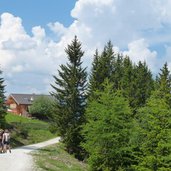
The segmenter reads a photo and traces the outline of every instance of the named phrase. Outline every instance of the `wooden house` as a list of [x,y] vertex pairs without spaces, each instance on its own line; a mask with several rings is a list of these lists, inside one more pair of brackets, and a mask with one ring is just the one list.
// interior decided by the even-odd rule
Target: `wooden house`
[[[33,101],[38,97],[43,95],[29,94],[10,94],[7,99],[6,102],[8,109],[9,112],[19,115],[25,116],[29,116],[29,110],[28,110],[30,105],[32,105]],[[50,95],[45,95],[48,96]],[[45,96],[44,94],[43,96]]]

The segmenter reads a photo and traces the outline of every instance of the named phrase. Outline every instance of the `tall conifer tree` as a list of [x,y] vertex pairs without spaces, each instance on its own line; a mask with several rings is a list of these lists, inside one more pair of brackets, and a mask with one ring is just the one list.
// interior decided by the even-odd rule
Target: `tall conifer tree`
[[96,51],[94,55],[94,59],[93,59],[91,71],[89,79],[89,84],[88,88],[89,92],[89,95],[93,93],[94,90],[95,92],[95,90],[100,88],[98,88],[99,84],[98,80],[99,78],[99,58],[100,58],[98,50],[96,48]]
[[133,97],[132,97],[134,93],[133,80],[134,82],[134,68],[132,62],[128,56],[126,56],[123,60],[123,75],[121,79],[121,85],[124,97],[126,97],[129,101],[130,105],[133,99]]
[[134,89],[133,95],[134,99],[132,102],[131,106],[136,110],[136,109],[145,105],[147,99],[150,97],[152,90],[154,90],[154,81],[152,77],[152,74],[145,62],[143,63],[140,61],[136,67],[135,65],[134,76],[134,81],[133,85]]
[[122,54],[117,54],[117,56],[116,56],[114,61],[113,62],[113,68],[111,78],[114,86],[112,87],[116,90],[121,90],[122,88],[122,82],[121,84],[122,80],[121,82],[123,75],[123,69],[124,71],[123,64],[123,58]]
[[160,68],[160,72],[158,76],[156,82],[156,86],[157,84],[156,88],[158,91],[158,95],[161,97],[159,98],[163,98],[165,99],[167,104],[171,107],[171,75],[169,70],[168,67],[167,63],[166,62],[161,70]]
[[161,73],[160,71],[159,76],[158,82],[159,84],[159,90],[163,92],[163,94],[167,94],[171,92],[171,77],[169,69],[168,71],[168,66],[166,62],[161,70],[160,68]]
[[105,46],[103,52],[99,55],[98,51],[96,49],[96,52],[94,56],[94,60],[92,64],[92,67],[90,75],[89,84],[89,90],[91,93],[95,90],[102,90],[103,88],[102,83],[103,85],[104,80],[107,79],[111,80],[111,76],[113,68],[113,64],[114,56],[113,46],[110,40]]
[[75,157],[80,157],[80,151],[81,153],[80,144],[82,138],[80,134],[81,125],[83,124],[84,120],[84,114],[86,103],[86,89],[87,83],[86,76],[87,78],[86,68],[83,68],[81,59],[84,53],[81,49],[81,44],[78,40],[76,36],[72,42],[65,50],[66,53],[69,61],[66,65],[61,65],[60,68],[62,70],[58,70],[58,76],[53,76],[55,80],[55,84],[50,86],[52,86],[54,90],[51,94],[55,97],[56,101],[55,108],[55,113],[53,116],[53,118],[62,139],[65,144],[67,149],[69,153],[73,153],[77,156]]

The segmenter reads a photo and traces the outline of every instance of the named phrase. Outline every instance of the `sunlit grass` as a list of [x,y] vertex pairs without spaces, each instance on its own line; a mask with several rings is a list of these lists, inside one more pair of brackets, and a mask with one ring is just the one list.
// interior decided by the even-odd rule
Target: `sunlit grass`
[[37,165],[39,169],[40,169],[43,171],[80,171],[87,171],[88,169],[88,165],[84,163],[79,161],[72,156],[67,153],[64,149],[64,148],[63,144],[59,143],[55,145],[54,145],[44,148],[33,154],[34,157]]
[[49,131],[49,123],[34,119],[23,117],[15,115],[8,113],[6,116],[6,120],[11,133],[11,141],[12,147],[16,147],[24,145],[26,145],[43,141],[47,140],[56,136],[58,136],[53,134]]

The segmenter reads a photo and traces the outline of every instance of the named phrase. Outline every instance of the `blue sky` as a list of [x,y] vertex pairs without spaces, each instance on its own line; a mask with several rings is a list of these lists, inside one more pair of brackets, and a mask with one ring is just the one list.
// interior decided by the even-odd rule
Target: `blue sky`
[[46,27],[47,23],[51,22],[55,22],[58,21],[62,23],[66,26],[68,26],[72,23],[73,19],[70,14],[70,12],[74,7],[76,0],[0,0],[0,13],[8,12],[13,14],[13,15],[21,17],[23,21],[23,24],[27,32],[30,33],[31,28],[37,25],[41,26]]
[[82,43],[82,48],[85,52],[83,59],[83,64],[90,69],[96,47],[101,50],[110,39],[113,43],[115,52],[120,52],[125,55],[129,55],[133,62],[137,63],[139,60],[146,61],[153,74],[157,74],[166,61],[171,69],[171,0],[134,0],[130,1],[124,0],[52,0],[31,0],[27,1],[21,0],[0,0],[0,68],[3,72],[3,76],[5,80],[7,94],[14,93],[49,93],[52,89],[50,85],[54,81],[52,75],[56,75],[60,65],[67,63],[67,58],[64,49],[76,35]]

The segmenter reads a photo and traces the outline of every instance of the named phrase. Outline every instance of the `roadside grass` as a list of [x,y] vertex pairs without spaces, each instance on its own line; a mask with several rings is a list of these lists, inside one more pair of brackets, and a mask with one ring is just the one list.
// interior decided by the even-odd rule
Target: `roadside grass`
[[35,143],[41,142],[57,136],[58,135],[52,134],[49,130],[49,128],[50,124],[46,122],[35,119],[28,118],[15,115],[8,113],[6,116],[7,126],[11,133],[11,145],[13,148],[16,147],[30,144]]
[[60,143],[41,149],[40,150],[33,153],[32,154],[34,157],[37,167],[36,169],[40,171],[59,171],[88,171],[88,165],[84,163],[79,161],[73,157],[74,156],[68,154],[64,149],[64,147],[62,143]]

